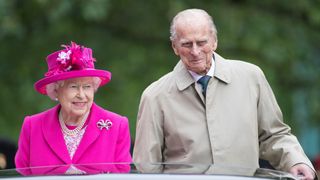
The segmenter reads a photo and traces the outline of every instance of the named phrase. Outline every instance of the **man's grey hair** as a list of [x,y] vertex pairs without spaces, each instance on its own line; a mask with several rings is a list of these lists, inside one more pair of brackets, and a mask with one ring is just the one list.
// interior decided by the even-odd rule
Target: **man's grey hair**
[[182,11],[177,14],[173,19],[171,23],[170,30],[170,40],[172,41],[176,40],[177,36],[176,31],[176,24],[177,20],[181,18],[182,17],[190,17],[199,16],[199,15],[203,17],[207,18],[211,31],[211,32],[217,42],[217,30],[212,17],[205,11],[201,9],[188,9],[183,11]]
[[[60,80],[62,81],[57,81],[49,84],[47,85],[46,86],[46,92],[47,94],[50,98],[51,99],[55,101],[57,101],[57,90],[64,85],[65,81],[66,80]],[[92,77],[93,79],[93,84],[95,93],[97,91],[99,86],[101,82],[101,79],[98,77]]]

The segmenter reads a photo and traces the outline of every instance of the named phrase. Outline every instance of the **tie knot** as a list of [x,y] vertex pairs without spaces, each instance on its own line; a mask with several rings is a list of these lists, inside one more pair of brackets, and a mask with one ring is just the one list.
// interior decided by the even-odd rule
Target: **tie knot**
[[211,77],[207,75],[206,75],[202,77],[197,81],[197,82],[203,86],[207,86],[208,82]]
[[211,77],[211,76],[206,75],[202,77],[196,82],[202,85],[203,94],[205,95],[206,93],[207,86],[209,81]]

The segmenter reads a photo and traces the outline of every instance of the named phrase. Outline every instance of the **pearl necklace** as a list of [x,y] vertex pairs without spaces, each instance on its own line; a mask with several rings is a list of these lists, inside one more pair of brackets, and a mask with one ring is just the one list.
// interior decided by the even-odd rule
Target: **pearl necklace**
[[70,136],[74,136],[78,134],[83,127],[89,114],[89,112],[85,114],[81,121],[80,122],[80,123],[76,128],[72,130],[68,129],[62,117],[62,115],[61,110],[59,114],[59,119],[60,125],[64,134],[66,134]]

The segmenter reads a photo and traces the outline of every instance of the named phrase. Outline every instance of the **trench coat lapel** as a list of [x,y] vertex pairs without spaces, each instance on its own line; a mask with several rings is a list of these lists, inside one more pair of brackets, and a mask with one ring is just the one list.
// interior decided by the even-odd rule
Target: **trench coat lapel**
[[68,165],[71,161],[63,136],[60,126],[58,118],[58,112],[60,108],[60,105],[56,105],[50,112],[42,122],[42,131],[44,135],[44,137],[48,145],[57,156],[58,157]]
[[190,73],[187,70],[181,60],[180,60],[175,67],[173,72],[175,77],[176,77],[176,83],[179,90],[182,91],[195,82],[194,81],[194,80]]
[[215,70],[214,77],[228,84],[229,83],[231,82],[231,76],[230,69],[228,69],[228,67],[226,63],[227,60],[222,57],[216,53],[214,53],[215,61]]
[[218,96],[216,88],[220,85],[223,84],[229,84],[231,81],[231,75],[230,68],[228,65],[228,60],[225,59],[218,55],[219,54],[214,53],[215,61],[214,79],[213,77],[209,82],[207,89],[207,95],[205,101],[203,98],[203,100],[207,107],[208,106],[214,106],[209,104],[214,103],[218,103],[220,102],[216,102],[217,97],[215,96]]
[[73,160],[74,163],[78,161],[85,152],[90,146],[92,144],[96,141],[99,136],[101,132],[98,128],[96,124],[102,117],[100,117],[99,109],[96,104],[93,104],[91,110],[89,117],[89,122],[86,129],[82,139],[74,155]]
[[[188,71],[184,65],[180,60],[175,67],[173,72],[175,77],[176,77],[176,83],[179,90],[182,91],[184,90],[188,87],[195,82],[192,76]],[[225,59],[216,53],[214,51],[215,63],[215,70],[214,77],[218,80],[228,84],[229,83],[231,82],[231,74]],[[195,88],[200,98],[202,99],[203,103],[205,103],[205,100],[202,94],[202,90],[196,87],[195,85]],[[215,89],[214,88],[216,83],[219,83],[216,81],[209,81],[209,86],[211,85],[210,84],[214,83],[211,88]]]

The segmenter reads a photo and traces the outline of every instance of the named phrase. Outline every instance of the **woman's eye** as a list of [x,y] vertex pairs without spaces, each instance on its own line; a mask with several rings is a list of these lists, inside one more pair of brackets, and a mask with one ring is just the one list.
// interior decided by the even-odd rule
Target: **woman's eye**
[[93,86],[91,85],[85,85],[84,88],[87,89],[91,88]]
[[78,85],[70,85],[69,87],[73,89],[78,87],[76,86]]

